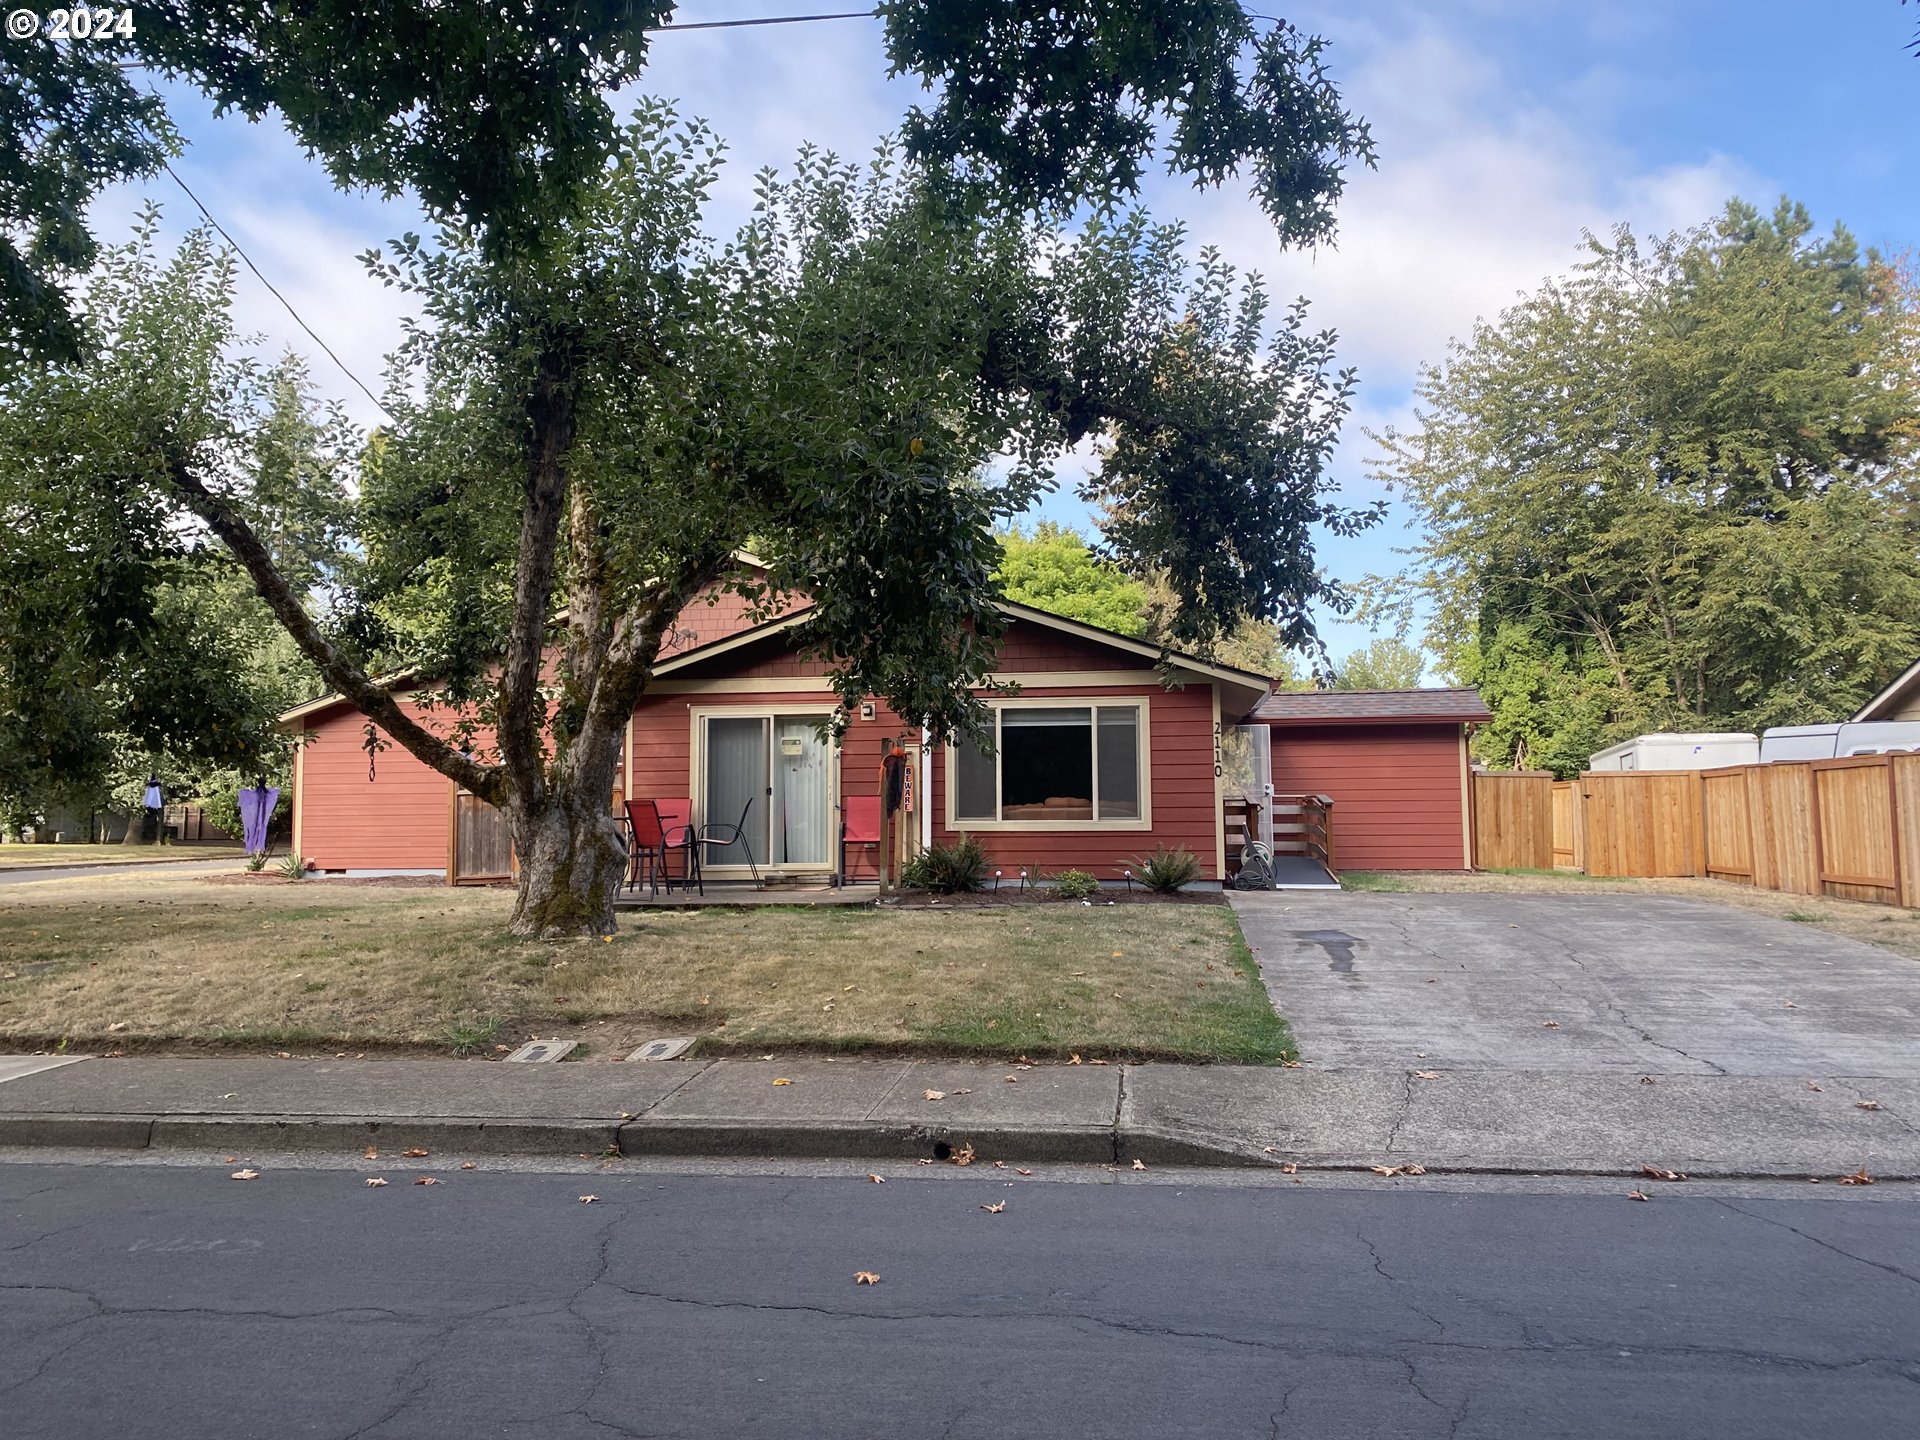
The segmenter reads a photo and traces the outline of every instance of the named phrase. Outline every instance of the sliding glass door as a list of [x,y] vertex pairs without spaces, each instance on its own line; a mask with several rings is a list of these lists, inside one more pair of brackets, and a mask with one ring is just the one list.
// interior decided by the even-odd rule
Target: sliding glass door
[[[833,762],[831,750],[819,732],[826,715],[750,714],[705,714],[699,727],[703,781],[703,826],[731,826],[740,822],[756,863],[764,869],[825,872],[831,869],[833,845]],[[746,867],[747,857],[741,846],[707,845],[702,862],[705,867]]]

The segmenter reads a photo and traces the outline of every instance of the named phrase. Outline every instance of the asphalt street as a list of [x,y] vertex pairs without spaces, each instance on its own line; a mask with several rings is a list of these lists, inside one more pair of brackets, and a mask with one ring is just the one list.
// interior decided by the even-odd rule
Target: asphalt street
[[1650,1201],[1630,1201],[1621,1182],[1596,1182],[1583,1193],[1315,1177],[1231,1182],[1199,1172],[1021,1177],[1013,1169],[890,1166],[881,1185],[860,1174],[721,1174],[460,1170],[441,1160],[381,1159],[342,1169],[215,1161],[204,1165],[0,1163],[0,1429],[10,1440],[88,1434],[164,1437],[724,1436],[729,1437],[1431,1437],[1910,1437],[1920,1403],[1920,1212],[1908,1187],[1721,1189],[1649,1181]]

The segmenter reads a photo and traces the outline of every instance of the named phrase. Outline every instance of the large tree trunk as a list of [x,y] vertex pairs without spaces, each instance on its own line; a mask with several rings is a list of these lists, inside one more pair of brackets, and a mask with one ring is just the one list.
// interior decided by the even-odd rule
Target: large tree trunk
[[626,869],[626,852],[619,823],[610,813],[606,794],[588,797],[566,793],[553,795],[535,814],[511,813],[511,826],[520,860],[519,892],[509,931],[523,938],[553,939],[610,935],[616,931],[612,901]]

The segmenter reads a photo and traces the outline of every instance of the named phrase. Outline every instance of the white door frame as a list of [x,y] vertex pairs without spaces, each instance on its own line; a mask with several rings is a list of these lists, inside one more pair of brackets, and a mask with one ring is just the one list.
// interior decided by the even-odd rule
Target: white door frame
[[[709,823],[732,824],[736,817],[709,818],[705,813],[707,768],[706,721],[711,718],[766,720],[769,787],[778,762],[776,719],[829,719],[834,711],[831,702],[814,704],[690,705],[690,781],[693,821],[697,833]],[[755,854],[755,862],[762,873],[830,876],[837,867],[841,773],[839,748],[828,741],[826,748],[828,762],[827,791],[827,858],[821,862],[785,862],[773,867],[770,855]],[[750,879],[753,871],[743,862],[702,865],[703,874],[716,879]],[[770,853],[772,832],[771,796],[763,796],[768,826]]]

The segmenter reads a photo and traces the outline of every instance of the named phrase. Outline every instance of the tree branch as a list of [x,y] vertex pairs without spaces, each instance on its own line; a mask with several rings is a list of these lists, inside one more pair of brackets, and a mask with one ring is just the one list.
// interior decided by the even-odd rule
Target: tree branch
[[560,525],[563,517],[568,479],[566,462],[574,440],[579,359],[571,336],[550,335],[541,350],[527,410],[529,424],[522,518],[515,572],[514,610],[505,661],[498,684],[500,699],[497,743],[509,782],[523,805],[536,806],[545,794],[543,733],[547,716],[541,689],[541,676]]
[[498,804],[503,775],[499,767],[482,767],[405,713],[391,692],[375,682],[325,636],[277,568],[268,551],[246,520],[234,511],[224,498],[212,492],[186,463],[173,462],[169,475],[191,511],[208,525],[249,572],[257,592],[299,648],[340,695],[424,763],[490,803]]

